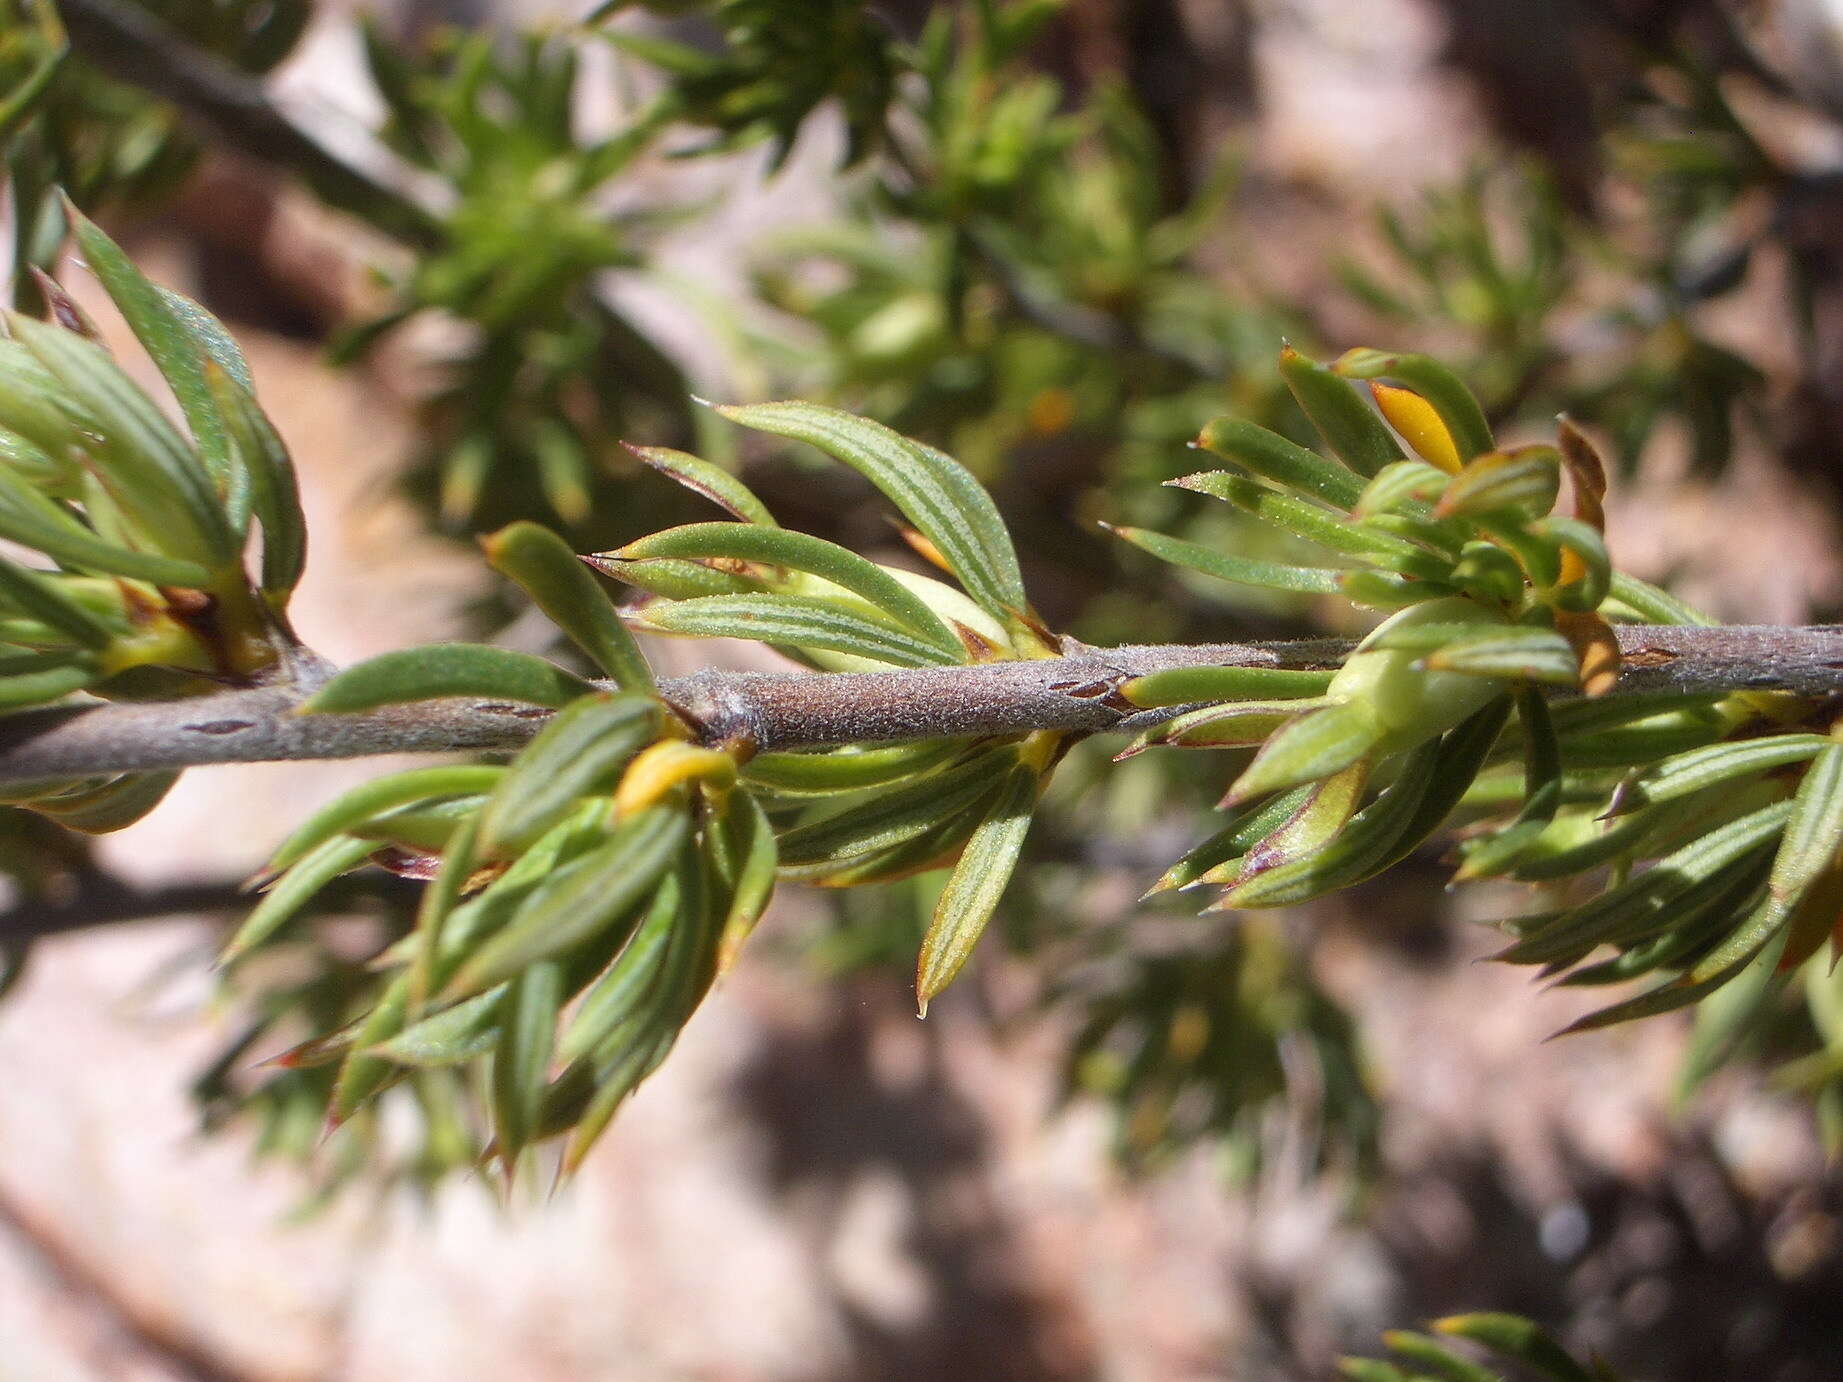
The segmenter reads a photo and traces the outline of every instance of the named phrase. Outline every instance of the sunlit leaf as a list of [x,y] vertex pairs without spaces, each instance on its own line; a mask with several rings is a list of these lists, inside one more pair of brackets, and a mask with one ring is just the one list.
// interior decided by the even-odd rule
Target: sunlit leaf
[[1342,701],[1304,712],[1277,729],[1231,787],[1225,803],[1237,803],[1337,773],[1371,753],[1384,734],[1370,706],[1362,701]]
[[1335,670],[1314,671],[1264,667],[1198,666],[1167,669],[1125,681],[1118,689],[1121,695],[1135,706],[1154,708],[1213,701],[1299,699],[1321,696],[1335,676]]
[[1441,495],[1434,513],[1441,518],[1506,511],[1532,517],[1548,514],[1555,504],[1560,484],[1560,459],[1554,447],[1534,444],[1505,451],[1491,451],[1475,457],[1456,474]]

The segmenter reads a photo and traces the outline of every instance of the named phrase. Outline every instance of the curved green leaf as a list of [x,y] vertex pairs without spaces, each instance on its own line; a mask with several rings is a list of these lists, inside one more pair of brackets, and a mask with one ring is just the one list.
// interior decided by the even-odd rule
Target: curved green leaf
[[664,447],[626,445],[626,449],[650,467],[667,475],[685,487],[709,499],[742,521],[771,528],[779,526],[763,502],[737,478],[724,469],[694,455]]
[[307,852],[275,882],[223,949],[219,963],[227,966],[274,935],[331,880],[362,865],[377,848],[373,842],[335,835]]
[[1287,347],[1280,353],[1279,368],[1282,378],[1307,417],[1333,452],[1360,476],[1373,476],[1385,466],[1404,457],[1384,423],[1347,379]]
[[807,442],[853,468],[870,480],[935,548],[972,597],[1000,620],[1026,608],[1027,601],[1016,556],[1002,519],[986,490],[957,462],[933,448],[904,437],[882,425],[827,407],[797,401],[716,409],[720,414],[746,427]]
[[159,409],[101,349],[71,332],[13,315],[8,321],[15,336],[59,381],[97,428],[90,450],[97,477],[147,541],[162,552],[220,572],[235,565],[238,548],[209,474]]
[[650,690],[654,683],[650,667],[611,602],[567,543],[553,532],[535,523],[519,521],[481,540],[489,562],[525,590],[552,621],[570,637],[594,663],[623,689]]

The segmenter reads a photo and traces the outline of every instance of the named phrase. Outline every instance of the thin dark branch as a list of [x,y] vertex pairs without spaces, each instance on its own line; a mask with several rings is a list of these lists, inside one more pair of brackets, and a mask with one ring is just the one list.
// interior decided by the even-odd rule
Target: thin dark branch
[[[1337,666],[1352,645],[1338,641],[1071,648],[1062,658],[855,674],[726,672],[709,670],[663,683],[660,692],[713,742],[744,738],[765,749],[1053,730],[1086,734],[1136,726],[1145,721],[1115,694],[1123,680],[1164,669],[1199,666],[1322,668]],[[39,709],[0,718],[0,781],[30,781],[233,762],[326,759],[428,751],[513,749],[530,739],[547,715],[534,707],[469,699],[396,705],[356,716],[298,714],[302,691],[265,687],[176,701]],[[1715,693],[1740,689],[1779,689],[1820,696],[1843,691],[1843,626],[1785,628],[1764,626],[1688,627],[1624,626],[1618,632],[1626,661],[1617,692]]]
[[[420,253],[445,249],[451,234],[432,198],[419,196],[418,172],[377,139],[368,140],[364,155],[376,172],[330,149],[271,101],[262,82],[189,42],[150,12],[118,0],[57,0],[75,52],[116,79],[171,102],[187,119],[225,145],[301,179],[323,202],[344,211]],[[688,396],[679,366],[631,322],[609,293],[591,282],[584,288],[611,359],[628,374],[638,394],[653,396],[677,413]]]
[[[146,886],[130,883],[98,867],[88,867],[63,880],[46,896],[25,896],[0,911],[0,947],[95,927],[168,918],[242,914],[252,906],[252,896],[244,878],[220,878]],[[420,887],[410,881],[380,869],[342,876],[317,896],[317,905],[336,910],[366,906],[412,910]]]
[[51,897],[27,897],[0,912],[0,943],[42,938],[71,931],[120,922],[248,910],[250,897],[238,881],[222,880],[174,884],[148,889],[139,888],[99,870],[81,873],[68,892]]
[[172,102],[226,145],[296,172],[327,203],[356,215],[409,244],[424,249],[436,248],[445,237],[437,215],[400,190],[336,155],[274,108],[260,82],[208,52],[190,45],[149,11],[115,0],[58,0],[58,8],[75,51],[110,75]]

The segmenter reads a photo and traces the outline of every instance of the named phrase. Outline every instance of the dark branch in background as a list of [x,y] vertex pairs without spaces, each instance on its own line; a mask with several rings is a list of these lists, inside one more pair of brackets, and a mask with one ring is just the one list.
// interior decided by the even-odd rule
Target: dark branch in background
[[[1053,730],[1082,733],[1134,728],[1175,711],[1134,712],[1112,693],[1126,679],[1169,668],[1199,666],[1326,668],[1337,666],[1353,645],[1329,639],[1278,643],[1139,646],[1101,649],[1075,645],[1061,658],[858,674],[725,672],[711,669],[662,683],[659,691],[713,742],[744,738],[765,749]],[[14,782],[238,762],[347,758],[394,753],[517,748],[535,733],[548,713],[535,707],[473,700],[422,702],[351,715],[299,715],[305,691],[273,686],[175,701],[38,709],[0,717],[0,781]],[[1843,626],[1788,628],[1765,626],[1689,627],[1622,626],[1617,631],[1626,662],[1616,692],[1716,693],[1749,688],[1826,695],[1843,691]]]
[[249,893],[238,881],[211,881],[184,883],[142,889],[97,869],[76,874],[69,891],[50,897],[31,896],[0,912],[0,943],[39,938],[124,921],[247,911],[251,901]]
[[402,191],[341,159],[277,110],[259,82],[208,52],[190,45],[149,12],[114,0],[58,0],[58,9],[74,50],[116,79],[172,102],[226,145],[296,172],[327,203],[353,214],[419,249],[435,248],[445,237],[439,218]]
[[[248,910],[253,900],[247,881],[241,878],[215,879],[147,886],[130,883],[96,866],[78,870],[45,895],[29,895],[0,910],[0,947],[95,927],[127,922],[208,915],[238,916]],[[381,869],[335,879],[320,895],[321,903],[333,911],[366,901],[410,906],[420,892],[417,884]]]
[[[450,237],[439,212],[411,194],[416,174],[376,141],[370,148],[381,166],[396,170],[394,182],[365,170],[334,153],[275,106],[262,83],[185,39],[148,12],[114,0],[57,0],[73,50],[113,78],[173,103],[186,117],[224,145],[301,178],[319,198],[421,253],[442,249]],[[592,291],[588,299],[613,355],[646,387],[677,396],[686,393],[677,365],[635,327],[606,295]]]

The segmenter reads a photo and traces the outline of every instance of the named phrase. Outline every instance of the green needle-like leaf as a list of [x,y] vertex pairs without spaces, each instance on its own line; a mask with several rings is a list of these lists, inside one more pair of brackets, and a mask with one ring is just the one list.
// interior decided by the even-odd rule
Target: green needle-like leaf
[[1826,736],[1811,734],[1788,734],[1709,746],[1662,758],[1619,788],[1613,809],[1622,813],[1644,805],[1672,801],[1740,777],[1750,777],[1811,759],[1834,742]]
[[237,545],[210,476],[157,407],[99,347],[69,331],[14,315],[7,319],[16,338],[50,371],[98,429],[91,453],[97,476],[146,541],[163,553],[221,571],[235,566]]
[[492,790],[506,770],[502,767],[481,765],[444,765],[398,773],[361,784],[316,811],[277,848],[267,867],[272,873],[284,870],[329,839],[380,814],[413,803],[438,801],[453,797],[475,795]]
[[303,706],[301,713],[357,713],[386,705],[455,697],[478,697],[558,708],[594,689],[591,684],[551,663],[527,654],[479,644],[447,643],[390,652],[358,664],[336,675]]
[[525,847],[563,819],[582,797],[610,791],[632,756],[656,738],[664,720],[661,706],[648,697],[596,694],[582,697],[557,712],[500,779],[481,815],[481,848],[490,855],[508,847]]
[[1117,536],[1163,560],[1224,580],[1253,587],[1309,593],[1334,594],[1339,590],[1339,572],[1333,569],[1297,567],[1236,556],[1181,539],[1139,528],[1102,525]]
[[1146,709],[1215,701],[1301,699],[1322,695],[1336,674],[1334,670],[1316,671],[1260,667],[1202,666],[1166,669],[1123,682],[1118,692],[1132,704]]
[[142,819],[160,803],[178,778],[178,770],[124,774],[96,788],[31,804],[33,809],[56,820],[62,827],[88,834],[102,834],[124,829]]
[[1650,869],[1605,892],[1529,934],[1496,957],[1514,963],[1571,962],[1600,944],[1631,941],[1653,933],[1650,928],[1662,918],[1666,920],[1683,895],[1714,877],[1722,869],[1767,845],[1779,834],[1793,807],[1787,801],[1765,806],[1704,835],[1659,860]]
[[1820,873],[1834,865],[1843,836],[1843,744],[1830,744],[1816,755],[1800,784],[1768,879],[1768,898],[1754,916],[1694,967],[1689,977],[1695,984],[1726,971],[1756,950],[1783,925],[1798,902]]
[[0,654],[0,711],[48,703],[89,687],[100,679],[101,673],[92,655],[79,652],[21,652]]
[[742,638],[800,649],[844,653],[899,667],[942,666],[959,662],[964,654],[924,640],[874,615],[864,614],[820,598],[772,593],[706,597],[650,606],[630,618],[635,627],[681,636]]
[[65,566],[84,571],[128,577],[183,588],[199,588],[210,584],[213,572],[202,563],[160,553],[132,550],[106,539],[79,523],[71,514],[4,466],[0,466],[0,537],[37,550]]
[[81,646],[95,650],[106,648],[120,631],[109,627],[67,593],[52,574],[31,569],[0,557],[0,598]]
[[523,588],[555,624],[610,678],[625,690],[650,690],[653,685],[651,670],[615,608],[566,542],[549,530],[531,522],[517,522],[482,540],[489,562]]
[[409,1003],[407,976],[400,975],[388,985],[354,1037],[352,1048],[341,1066],[328,1107],[328,1124],[332,1129],[342,1125],[386,1088],[401,1079],[405,1068],[370,1052],[404,1029]]
[[1485,839],[1468,843],[1463,852],[1463,864],[1457,875],[1458,879],[1499,875],[1509,870],[1545,834],[1563,798],[1564,783],[1561,753],[1544,697],[1536,687],[1526,683],[1517,689],[1517,708],[1525,743],[1525,801],[1514,822]]
[[[1657,587],[1622,572],[1615,571],[1610,579],[1609,600],[1619,604],[1640,622],[1657,625],[1708,626],[1718,623]],[[1609,617],[1619,618],[1609,611]]]
[[742,521],[771,528],[779,526],[763,502],[737,478],[724,469],[694,455],[664,447],[628,446],[627,449],[649,466],[669,476],[685,487],[709,499]]
[[1439,1333],[1460,1337],[1485,1346],[1506,1357],[1525,1364],[1555,1382],[1597,1382],[1586,1369],[1574,1361],[1544,1329],[1523,1317],[1499,1313],[1475,1313],[1449,1317],[1434,1322],[1432,1326]]
[[1400,460],[1383,467],[1364,487],[1353,508],[1354,515],[1360,518],[1416,511],[1415,506],[1422,501],[1439,499],[1454,477],[1435,466],[1421,460]]
[[1314,784],[1294,789],[1254,808],[1244,808],[1230,813],[1231,823],[1193,848],[1164,874],[1141,900],[1172,889],[1187,889],[1206,881],[1230,881],[1239,869],[1241,856],[1282,825],[1309,799],[1315,789]]
[[1386,466],[1404,457],[1382,420],[1346,379],[1289,348],[1282,349],[1278,369],[1294,398],[1329,447],[1357,474],[1369,478]]
[[564,999],[562,961],[552,960],[532,964],[510,982],[502,1010],[500,1039],[492,1057],[491,1102],[495,1135],[500,1161],[510,1169],[534,1134],[546,1090],[559,1010]]
[[1570,688],[1579,684],[1579,662],[1565,638],[1551,630],[1518,627],[1483,631],[1473,630],[1429,653],[1423,661],[1429,670],[1505,679],[1521,679]]
[[251,512],[263,529],[261,588],[274,600],[282,603],[298,583],[305,568],[307,537],[294,466],[284,443],[257,404],[252,394],[213,358],[203,366],[203,377],[223,426]]
[[1247,478],[1227,472],[1207,472],[1165,482],[1172,486],[1209,494],[1294,535],[1317,543],[1331,550],[1403,574],[1438,580],[1448,573],[1451,563],[1417,544],[1352,521],[1343,513],[1330,511],[1318,504],[1279,493]]
[[265,895],[224,948],[219,963],[229,965],[270,938],[306,906],[327,883],[364,863],[377,847],[374,842],[337,835],[305,853]]
[[1554,506],[1559,492],[1561,465],[1559,453],[1552,446],[1536,445],[1481,454],[1465,465],[1444,488],[1434,513],[1441,518],[1507,511],[1529,517],[1547,515]]
[[785,869],[808,865],[830,866],[910,841],[952,821],[989,791],[1015,759],[1011,751],[993,749],[919,781],[849,803],[816,820],[806,821],[779,834],[780,865]]
[[785,796],[827,795],[889,785],[934,770],[967,751],[964,741],[937,740],[911,744],[846,748],[817,752],[773,752],[758,754],[741,767],[746,781]]
[[168,299],[99,228],[71,206],[66,209],[80,251],[174,394],[200,454],[223,495],[233,493],[232,437],[217,397],[207,382],[205,366],[210,357],[188,322],[173,311]]
[[1158,746],[1207,749],[1261,744],[1289,721],[1307,711],[1330,704],[1322,699],[1269,702],[1249,701],[1206,707],[1176,716],[1144,731],[1128,748],[1116,756],[1116,760],[1132,756],[1148,748]]
[[1403,1330],[1390,1330],[1382,1335],[1383,1342],[1392,1352],[1420,1369],[1426,1370],[1426,1376],[1436,1382],[1502,1382],[1501,1375],[1496,1371],[1462,1358],[1430,1337]]
[[[1256,475],[1292,491],[1324,501],[1337,509],[1350,510],[1364,492],[1364,480],[1351,470],[1254,423],[1236,417],[1222,417],[1207,423],[1195,444],[1198,448],[1238,463]],[[1433,472],[1443,484],[1446,477],[1442,472]]]
[[456,1066],[490,1052],[499,1041],[503,1009],[510,985],[503,985],[453,1005],[408,1026],[385,1041],[369,1048],[369,1053],[405,1065],[423,1068],[440,1068]]
[[727,971],[767,907],[775,889],[778,852],[771,823],[752,793],[745,791],[731,792],[712,836],[711,870],[727,899],[723,911],[718,957],[719,973]]
[[1021,764],[1011,771],[987,815],[973,830],[937,904],[918,956],[916,987],[920,1014],[925,1017],[928,1005],[959,973],[991,916],[1017,864],[1030,823],[1038,782],[1038,773]]
[[1337,773],[1364,758],[1377,746],[1384,733],[1370,706],[1360,701],[1342,701],[1302,713],[1276,730],[1231,788],[1225,802],[1231,805]]

